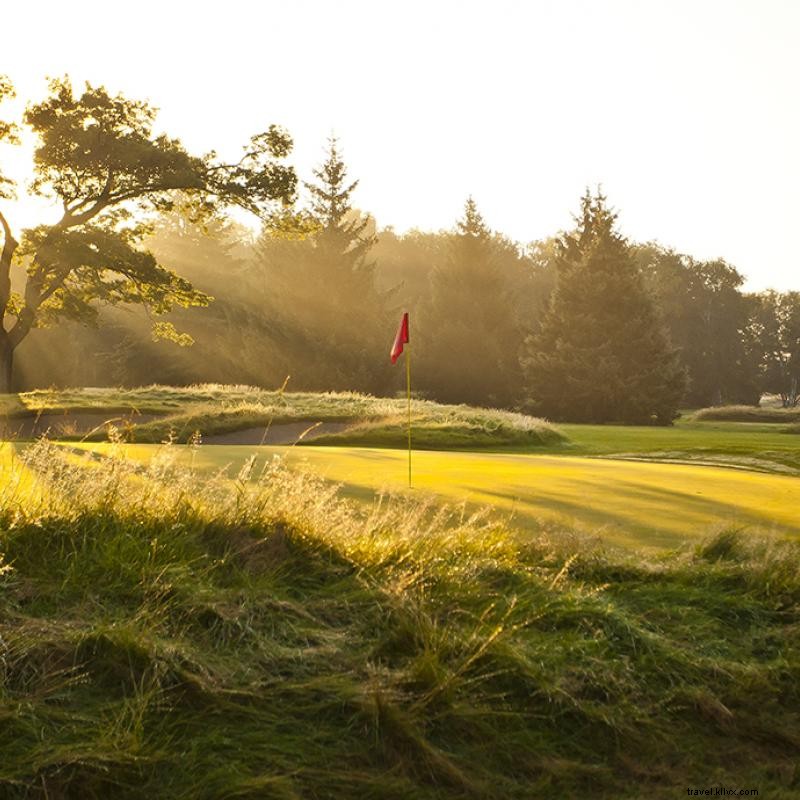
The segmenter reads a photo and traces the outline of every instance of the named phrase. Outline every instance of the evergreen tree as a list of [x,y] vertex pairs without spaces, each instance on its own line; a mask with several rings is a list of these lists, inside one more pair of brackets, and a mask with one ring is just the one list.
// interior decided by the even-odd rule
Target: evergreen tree
[[330,139],[325,162],[313,172],[316,182],[305,184],[310,196],[309,214],[317,231],[307,239],[294,241],[267,235],[261,238],[259,258],[269,299],[267,312],[274,346],[267,369],[273,382],[282,374],[291,374],[293,388],[348,389],[376,392],[385,391],[391,377],[385,352],[394,322],[389,306],[387,293],[376,288],[375,263],[369,257],[376,240],[372,218],[354,210],[351,197],[359,181],[347,182],[347,171],[335,139]]
[[530,396],[536,411],[556,420],[670,424],[685,390],[686,377],[676,358],[626,242],[615,230],[616,214],[607,208],[604,195],[587,193],[583,198],[576,231],[561,238],[557,286],[539,332],[527,339],[522,360]]
[[445,259],[432,273],[428,300],[423,307],[422,319],[424,332],[419,361],[418,384],[440,401],[498,406],[508,406],[513,402],[519,382],[518,351],[521,335],[511,290],[514,271],[523,272],[522,259],[514,246],[488,229],[471,196],[465,204],[464,216],[458,222]]

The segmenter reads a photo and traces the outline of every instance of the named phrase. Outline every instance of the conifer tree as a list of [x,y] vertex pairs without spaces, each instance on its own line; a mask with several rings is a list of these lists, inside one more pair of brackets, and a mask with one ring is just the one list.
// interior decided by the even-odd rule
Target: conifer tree
[[587,191],[583,198],[576,231],[561,237],[557,286],[539,331],[526,340],[522,362],[526,375],[528,396],[536,412],[563,421],[671,424],[686,387],[686,377],[671,346],[625,239],[615,231],[616,214],[606,207],[606,198],[599,192],[593,196]]
[[386,351],[393,324],[386,294],[376,289],[375,266],[369,255],[376,240],[372,218],[356,211],[352,204],[352,195],[359,183],[347,181],[347,169],[334,138],[329,141],[326,159],[313,173],[315,181],[304,184],[310,196],[309,213],[315,233],[305,240],[292,241],[282,237],[262,236],[260,257],[270,301],[269,316],[275,345],[270,363],[273,382],[282,374],[293,374],[292,384],[295,388],[346,389],[376,392],[384,391],[390,376]]
[[519,254],[508,241],[492,233],[486,225],[471,196],[466,202],[463,217],[457,223],[446,258],[432,273],[429,298],[423,309],[424,337],[420,353],[419,383],[439,401],[508,407],[513,401],[519,373],[518,350],[521,337],[511,295],[510,269],[521,268]]

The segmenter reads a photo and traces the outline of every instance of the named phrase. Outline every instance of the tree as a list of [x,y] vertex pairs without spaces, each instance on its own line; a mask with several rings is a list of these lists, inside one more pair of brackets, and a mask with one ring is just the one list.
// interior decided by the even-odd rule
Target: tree
[[780,395],[783,407],[796,407],[800,401],[800,292],[779,293],[774,291],[766,291],[754,297],[755,306],[751,320],[750,331],[758,353],[760,374],[760,387],[763,391]]
[[418,382],[439,401],[509,407],[514,401],[520,384],[518,351],[522,336],[516,309],[517,297],[512,290],[520,289],[526,274],[525,265],[517,246],[503,237],[492,233],[485,223],[472,196],[465,203],[463,218],[458,221],[443,260],[432,270],[428,300],[422,305],[423,341],[418,362]]
[[726,403],[757,403],[760,392],[758,388],[758,365],[750,347],[747,329],[752,303],[740,290],[744,280],[736,269],[722,260],[699,261],[653,244],[634,247],[634,255],[645,276],[646,284],[655,296],[672,341],[679,350],[681,362],[687,369],[689,384],[685,401],[692,406],[705,406]]
[[606,198],[599,192],[593,196],[587,191],[582,200],[576,231],[560,238],[557,286],[538,333],[527,338],[522,359],[530,399],[536,411],[558,420],[588,422],[610,422],[671,424],[685,388],[685,374],[666,335],[626,242],[615,230],[616,215],[606,205]]
[[347,389],[376,392],[385,391],[391,378],[385,348],[394,322],[389,306],[389,292],[377,289],[374,263],[370,254],[376,240],[372,218],[359,213],[352,205],[352,195],[359,181],[348,181],[346,168],[336,139],[330,139],[325,161],[312,172],[317,181],[304,184],[311,198],[307,212],[314,234],[303,239],[288,240],[267,230],[260,240],[258,260],[267,296],[273,347],[270,367],[272,381],[291,373],[294,385],[316,389]]
[[446,232],[430,232],[413,229],[401,235],[396,233],[390,226],[378,231],[376,244],[371,253],[376,262],[376,283],[380,289],[396,292],[405,308],[419,308],[422,301],[428,294],[430,275],[433,265],[444,261],[450,245],[450,234]]
[[[287,133],[275,126],[251,138],[240,160],[228,164],[213,154],[191,156],[177,139],[153,133],[155,110],[148,105],[88,84],[80,95],[75,94],[68,78],[52,81],[46,99],[27,108],[22,122],[37,138],[31,192],[60,201],[63,212],[58,222],[23,231],[18,243],[4,214],[0,211],[3,240],[0,267],[0,391],[10,392],[14,351],[33,329],[71,319],[86,324],[96,323],[99,305],[137,304],[158,316],[176,307],[205,306],[210,298],[172,271],[163,267],[141,244],[148,231],[146,214],[172,208],[176,192],[182,192],[195,216],[208,216],[229,205],[237,205],[261,217],[289,207],[294,197],[296,178],[292,168],[282,163],[293,145]],[[169,323],[154,322],[155,335],[185,341]],[[12,290],[12,267],[24,266],[22,291]],[[12,140],[18,128],[6,121],[0,125],[0,139]],[[1,80],[0,99],[14,93],[9,81]],[[0,190],[9,198],[11,182],[0,174]]]

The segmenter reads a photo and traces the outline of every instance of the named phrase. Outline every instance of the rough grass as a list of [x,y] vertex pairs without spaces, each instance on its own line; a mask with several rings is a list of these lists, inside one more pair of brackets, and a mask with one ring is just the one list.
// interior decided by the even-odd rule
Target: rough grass
[[77,457],[45,443],[30,450],[25,469],[40,477],[40,499],[21,502],[7,471],[0,513],[0,549],[3,553],[0,682],[0,795],[10,798],[469,798],[677,797],[689,786],[723,785],[758,789],[762,797],[797,797],[800,706],[800,573],[798,548],[729,531],[662,561],[599,551],[578,537],[557,531],[522,537],[486,519],[385,498],[366,511],[342,501],[328,485],[272,462],[257,476],[244,468],[235,479],[204,478],[176,466],[167,447],[148,465]]
[[[517,413],[460,406],[444,406],[433,403],[415,401],[412,413],[413,447],[417,449],[476,449],[485,448],[562,446],[568,438],[559,430],[540,419]],[[362,422],[342,432],[326,434],[314,438],[314,445],[355,445],[363,447],[379,447],[402,448],[407,445],[407,418],[400,413],[372,421]]]
[[30,416],[40,412],[56,413],[61,412],[90,413],[94,411],[121,413],[130,412],[171,414],[189,406],[224,402],[239,403],[266,395],[280,394],[245,385],[201,384],[187,387],[177,387],[154,385],[130,389],[112,388],[43,389],[16,394],[0,395],[0,414],[7,416]]
[[[0,396],[3,414],[10,417],[34,416],[38,413],[85,413],[90,412],[160,414],[159,418],[140,424],[132,417],[125,431],[136,442],[159,443],[170,438],[178,442],[187,442],[198,433],[205,436],[298,421],[321,422],[353,421],[355,428],[351,438],[378,438],[384,447],[405,442],[406,400],[374,397],[357,393],[325,393],[269,391],[252,387],[211,384],[183,388],[154,386],[128,390],[116,389],[42,390],[15,395]],[[414,425],[419,434],[415,444],[421,447],[454,446],[556,446],[566,441],[566,436],[543,420],[512,412],[440,404],[428,401],[413,400]],[[108,431],[102,426],[87,437],[79,433],[61,437],[67,439],[106,440]]]
[[[320,422],[354,422],[353,428],[346,433],[315,437],[315,443],[345,444],[355,442],[365,445],[379,441],[381,446],[403,446],[406,441],[405,401],[350,393],[265,393],[263,397],[246,402],[236,403],[229,400],[223,405],[194,407],[184,412],[136,426],[133,434],[137,442],[161,442],[170,436],[178,442],[187,442],[196,432],[206,435],[299,421]],[[543,420],[505,411],[438,404],[434,402],[414,400],[412,410],[416,446],[421,447],[556,446],[566,442],[564,434]]]
[[766,423],[783,423],[800,421],[800,408],[793,408],[767,407],[740,405],[731,405],[727,406],[718,406],[701,409],[693,413],[689,419],[696,421],[720,421]]

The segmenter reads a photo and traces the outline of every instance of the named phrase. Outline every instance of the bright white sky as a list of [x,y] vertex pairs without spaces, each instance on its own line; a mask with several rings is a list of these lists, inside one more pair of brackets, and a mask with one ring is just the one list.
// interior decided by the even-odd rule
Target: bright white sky
[[[800,4],[797,0],[487,0],[483,2],[340,0],[113,2],[39,0],[3,9],[2,69],[16,84],[23,100],[41,97],[47,76],[68,74],[77,82],[90,79],[160,107],[159,126],[197,152],[212,149],[234,155],[249,136],[274,122],[285,125],[296,139],[294,162],[303,178],[321,158],[326,137],[333,131],[339,136],[352,176],[361,178],[356,204],[398,230],[451,228],[471,192],[489,224],[522,242],[542,238],[568,226],[585,186],[600,183],[619,213],[621,230],[635,241],[654,239],[701,258],[724,257],[748,276],[748,288],[800,288],[800,256],[796,247],[800,202]],[[47,210],[29,206],[14,211],[20,225],[46,218]]]

